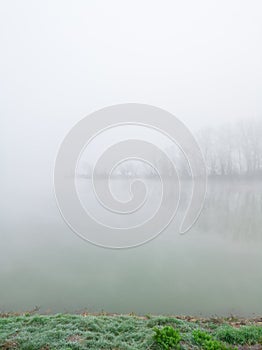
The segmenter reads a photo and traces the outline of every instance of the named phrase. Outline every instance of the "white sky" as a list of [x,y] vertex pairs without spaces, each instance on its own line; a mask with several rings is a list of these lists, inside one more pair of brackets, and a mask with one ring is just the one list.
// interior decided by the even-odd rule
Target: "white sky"
[[129,102],[149,103],[163,108],[174,114],[194,131],[205,125],[211,126],[231,119],[262,117],[262,2],[258,0],[182,1],[172,0],[168,1],[138,0],[127,1],[119,0],[74,1],[64,0],[36,1],[0,0],[0,34],[1,64],[0,68],[1,86],[0,104],[3,162],[7,176],[17,171],[25,178],[38,177],[35,173],[31,174],[32,163],[38,167],[40,175],[48,176],[51,171],[57,150],[64,136],[76,122],[91,112],[108,105]]

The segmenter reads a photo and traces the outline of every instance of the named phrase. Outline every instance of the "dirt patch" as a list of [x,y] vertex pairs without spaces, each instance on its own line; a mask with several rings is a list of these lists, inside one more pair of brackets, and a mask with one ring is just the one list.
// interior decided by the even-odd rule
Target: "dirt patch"
[[12,341],[6,341],[6,342],[0,345],[0,349],[3,350],[13,350],[18,348],[18,344],[16,342]]
[[79,335],[73,335],[71,337],[70,335],[67,339],[66,338],[67,342],[80,343],[81,343],[85,340]]

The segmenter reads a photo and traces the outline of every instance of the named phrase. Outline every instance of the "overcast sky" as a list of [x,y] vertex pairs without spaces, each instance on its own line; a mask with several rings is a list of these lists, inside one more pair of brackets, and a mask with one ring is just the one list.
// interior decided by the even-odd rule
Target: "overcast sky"
[[[32,163],[38,166],[41,173],[48,175],[51,170],[57,150],[64,136],[76,122],[91,112],[108,105],[129,102],[147,103],[164,108],[174,114],[193,130],[231,120],[243,118],[262,117],[262,2],[258,0],[187,1],[117,0],[92,1],[84,0],[63,0],[37,1],[1,0],[0,20],[1,80],[0,113],[1,117],[2,149],[6,176],[17,170],[23,178],[37,175],[27,173]],[[49,165],[41,168],[41,164]]]

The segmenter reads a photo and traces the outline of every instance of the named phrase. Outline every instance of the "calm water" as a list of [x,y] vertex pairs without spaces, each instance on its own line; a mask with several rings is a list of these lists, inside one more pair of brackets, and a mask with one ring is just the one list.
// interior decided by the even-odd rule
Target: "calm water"
[[210,315],[227,315],[231,313],[241,315],[262,314],[262,184],[253,182],[231,183],[209,183],[207,199],[201,217],[188,234],[181,236],[177,233],[177,225],[176,221],[158,238],[138,248],[118,251],[100,248],[83,241],[71,231],[61,218],[51,190],[42,191],[35,189],[34,193],[45,193],[40,195],[29,194],[25,199],[25,190],[21,193],[15,189],[5,189],[10,195],[2,203],[0,270],[0,311],[21,311],[31,309],[36,305],[41,307],[41,311],[62,312],[66,311],[71,312],[83,309],[91,311],[102,311],[122,313],[134,312],[141,314],[152,313]]

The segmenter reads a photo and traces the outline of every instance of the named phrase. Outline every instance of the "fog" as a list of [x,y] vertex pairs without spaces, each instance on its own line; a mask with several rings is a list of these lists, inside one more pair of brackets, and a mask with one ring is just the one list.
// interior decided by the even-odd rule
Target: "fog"
[[228,120],[261,117],[262,113],[261,95],[262,91],[262,49],[260,44],[262,31],[261,20],[261,5],[259,1],[220,1],[180,2],[166,1],[122,2],[50,1],[36,3],[32,1],[12,1],[1,5],[1,106],[3,157],[7,178],[18,169],[21,175],[33,182],[36,176],[47,184],[55,156],[61,141],[73,125],[88,114],[103,107],[114,104],[132,102],[156,105],[174,114],[192,130],[197,130],[206,125],[220,124]]
[[[232,312],[245,315],[262,313],[260,300],[262,281],[260,268],[262,261],[261,245],[262,97],[262,3],[258,1],[124,1],[22,1],[1,1],[0,22],[0,42],[1,56],[0,75],[1,161],[0,240],[0,310],[24,310],[39,305],[42,311],[50,310],[54,312],[87,309],[94,311],[152,313],[228,314]],[[63,140],[74,125],[87,115],[104,107],[131,102],[157,106],[175,115],[197,138],[205,159],[209,178],[207,197],[201,217],[187,236],[177,234],[177,223],[172,224],[161,236],[141,248],[119,251],[102,249],[82,240],[70,230],[61,217],[54,195],[53,175],[57,153]],[[103,150],[115,142],[134,137],[145,139],[163,148],[178,164],[178,171],[187,184],[190,176],[187,163],[180,161],[179,149],[163,136],[136,126],[106,132],[91,143],[80,159],[76,180],[79,188],[84,188],[82,199],[86,204],[93,206],[85,192],[90,184],[90,169]],[[147,178],[154,188],[154,177],[146,167],[131,162],[121,167],[112,185],[121,199],[126,190],[119,185],[117,176],[128,179],[140,176]],[[187,185],[182,194],[184,202],[188,203]],[[165,175],[168,170],[160,165],[160,174]]]

